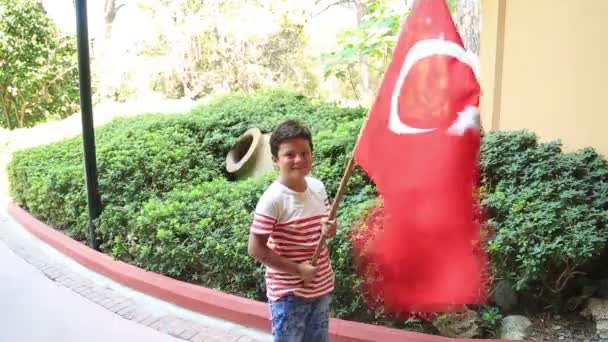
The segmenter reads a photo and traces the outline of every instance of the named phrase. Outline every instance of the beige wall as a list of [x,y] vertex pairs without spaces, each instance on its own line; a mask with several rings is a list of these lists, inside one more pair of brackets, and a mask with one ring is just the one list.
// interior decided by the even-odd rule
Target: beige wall
[[486,129],[501,130],[530,129],[540,135],[543,140],[562,139],[566,148],[570,150],[592,145],[601,153],[608,157],[608,29],[608,0],[482,0],[481,75],[483,124]]

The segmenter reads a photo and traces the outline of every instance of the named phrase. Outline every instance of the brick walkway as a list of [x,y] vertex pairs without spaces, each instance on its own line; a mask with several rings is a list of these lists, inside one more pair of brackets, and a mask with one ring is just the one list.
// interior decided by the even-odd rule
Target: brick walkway
[[239,342],[270,341],[270,336],[263,332],[241,326],[215,318],[201,315],[145,295],[138,293],[84,268],[37,239],[24,230],[7,214],[3,205],[0,214],[0,239],[16,254],[42,272],[47,277],[121,317],[184,340],[197,342],[204,341]]

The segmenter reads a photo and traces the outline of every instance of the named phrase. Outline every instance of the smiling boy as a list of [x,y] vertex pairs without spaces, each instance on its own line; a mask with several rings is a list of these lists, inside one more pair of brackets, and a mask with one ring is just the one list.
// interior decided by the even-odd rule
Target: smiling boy
[[327,220],[326,214],[328,205],[327,195],[323,183],[315,178],[308,176],[312,167],[312,154],[313,146],[310,130],[295,120],[287,120],[276,127],[271,136],[270,143],[272,158],[279,171],[279,176],[267,189],[258,201],[249,235],[248,253],[266,266],[266,289],[271,311],[274,342],[310,341],[319,342],[330,341],[328,336],[330,295],[334,287],[334,275],[330,262],[328,249],[324,245],[316,266],[310,263],[323,230],[327,237],[334,237],[336,230],[336,222]]

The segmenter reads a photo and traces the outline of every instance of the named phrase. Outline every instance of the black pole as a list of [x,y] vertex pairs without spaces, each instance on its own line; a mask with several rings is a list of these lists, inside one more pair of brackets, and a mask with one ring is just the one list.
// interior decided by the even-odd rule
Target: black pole
[[101,203],[98,188],[94,129],[93,120],[91,90],[91,83],[89,57],[88,21],[87,16],[87,4],[86,0],[75,0],[77,31],[78,59],[79,68],[80,96],[84,151],[85,173],[87,189],[87,196],[89,219],[89,243],[92,248],[98,249],[98,245],[94,220],[99,217],[101,210]]

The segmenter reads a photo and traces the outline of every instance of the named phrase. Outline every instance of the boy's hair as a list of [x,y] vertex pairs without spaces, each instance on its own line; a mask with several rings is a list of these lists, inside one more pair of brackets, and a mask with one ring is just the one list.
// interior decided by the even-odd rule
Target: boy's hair
[[288,119],[277,126],[274,130],[271,135],[270,142],[271,153],[273,157],[278,158],[278,152],[280,145],[284,142],[288,140],[299,138],[306,139],[309,143],[311,151],[313,150],[313,146],[311,134],[309,129],[298,121],[294,119]]

